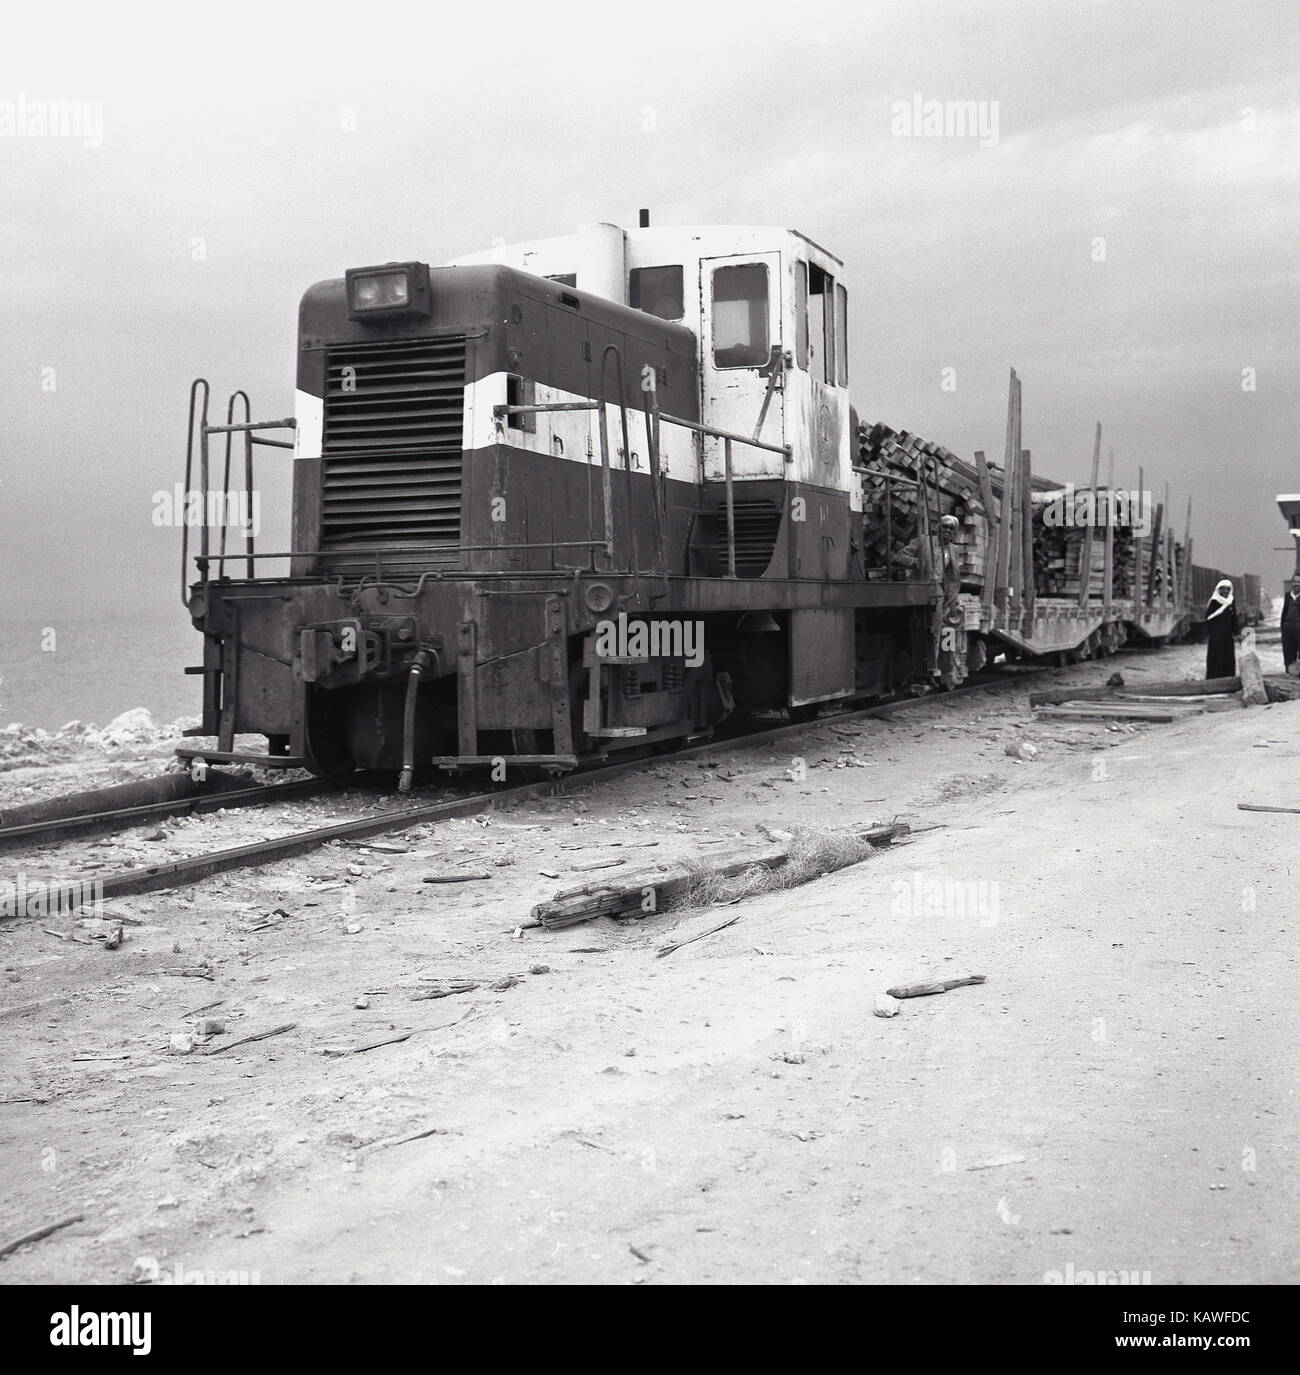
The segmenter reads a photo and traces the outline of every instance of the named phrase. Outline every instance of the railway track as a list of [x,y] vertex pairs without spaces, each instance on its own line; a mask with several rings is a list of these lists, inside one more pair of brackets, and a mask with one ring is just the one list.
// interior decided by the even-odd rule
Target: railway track
[[[251,868],[305,854],[333,841],[362,840],[541,796],[558,796],[633,774],[666,757],[675,762],[702,758],[723,750],[771,744],[823,726],[884,717],[924,705],[943,705],[981,691],[1007,691],[1059,669],[1044,668],[1027,672],[1000,673],[945,693],[933,693],[824,714],[815,720],[720,735],[673,752],[670,756],[652,755],[592,764],[561,778],[473,792],[458,797],[416,805],[242,845],[111,872],[95,872],[26,886],[25,897],[43,900],[46,911],[71,911],[92,903],[186,886],[223,872]],[[13,848],[21,839],[40,844],[78,836],[86,826],[130,813],[151,812],[151,816],[124,821],[127,825],[161,814],[159,808],[173,805],[176,811],[200,809],[169,803],[35,823],[0,831],[0,847]],[[319,780],[305,780],[317,787],[289,784],[212,795],[201,810],[270,802],[292,796],[318,795],[340,790]],[[0,917],[22,914],[0,910]]]

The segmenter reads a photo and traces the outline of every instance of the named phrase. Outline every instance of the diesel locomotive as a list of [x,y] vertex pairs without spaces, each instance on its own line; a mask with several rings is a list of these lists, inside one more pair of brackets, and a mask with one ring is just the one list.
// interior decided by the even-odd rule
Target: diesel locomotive
[[[493,248],[434,268],[418,260],[359,267],[308,288],[300,303],[295,417],[254,423],[244,393],[232,396],[224,424],[209,422],[207,382],[192,387],[186,490],[230,495],[232,448],[252,492],[255,445],[293,449],[292,547],[266,552],[203,525],[185,537],[182,594],[204,644],[202,721],[182,756],[308,768],[332,776],[360,769],[396,771],[406,786],[417,768],[567,771],[586,758],[628,748],[667,748],[705,735],[728,715],[781,709],[797,718],[838,699],[885,694],[918,683],[956,684],[990,652],[1121,643],[1129,621],[1176,622],[1176,608],[1080,608],[964,597],[947,527],[923,480],[897,495],[919,514],[919,557],[882,566],[864,538],[865,503],[889,502],[893,488],[867,470],[849,397],[848,292],[842,261],[805,235],[777,227],[651,227],[643,214],[641,226],[587,225],[573,235]],[[266,737],[265,752],[238,747],[248,735]]]
[[[937,670],[938,576],[870,577],[854,529],[862,509],[848,387],[848,293],[840,260],[793,230],[744,227],[662,228],[595,225],[568,236],[491,250],[436,269],[418,261],[357,268],[305,291],[299,317],[295,418],[256,424],[232,402],[225,425],[208,423],[206,382],[192,389],[187,490],[217,485],[215,445],[225,440],[224,490],[230,489],[231,441],[243,445],[250,488],[253,450],[276,425],[294,427],[291,549],[229,549],[205,523],[184,551],[187,608],[204,639],[202,734],[217,744],[182,751],[212,761],[250,759],[332,773],[494,764],[565,771],[589,755],[698,738],[730,713],[783,708],[798,715],[839,697],[887,691]],[[266,737],[266,754],[235,749],[246,734]]]

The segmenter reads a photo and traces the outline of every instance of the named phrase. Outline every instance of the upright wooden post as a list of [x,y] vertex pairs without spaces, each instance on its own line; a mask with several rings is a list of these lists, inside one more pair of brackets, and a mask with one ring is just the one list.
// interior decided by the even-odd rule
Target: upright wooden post
[[997,611],[1001,614],[1006,612],[1007,604],[1010,566],[1013,481],[1016,458],[1013,427],[1016,398],[1016,374],[1013,367],[1010,372],[1003,472],[1003,485],[1000,517],[998,527],[998,550],[995,595]]
[[1164,547],[1164,571],[1161,604],[1166,605],[1172,603],[1172,593],[1173,537],[1172,508],[1170,502],[1170,486],[1166,481],[1164,508],[1166,512]]
[[[1031,469],[1031,450],[1020,449],[1020,462],[1022,529],[1022,578],[1021,605],[1026,615],[1032,620],[1035,606],[1036,583],[1033,553],[1033,519]],[[1019,393],[1018,389],[1017,424],[1018,439],[1020,428],[1019,405]]]
[[[1130,591],[1135,613],[1141,609],[1143,594],[1143,569],[1144,537],[1140,534],[1134,533],[1134,544],[1135,563],[1132,586]],[[1145,505],[1144,470],[1140,464],[1138,489],[1140,510]]]
[[1187,505],[1182,561],[1179,569],[1178,592],[1177,602],[1181,606],[1185,605],[1188,598],[1190,582],[1191,552],[1191,526],[1192,498],[1189,493]]
[[993,509],[993,496],[991,479],[984,451],[976,451],[974,457],[981,499],[985,511],[986,531],[986,543],[981,596],[981,614],[983,619],[991,621],[996,572],[997,530],[998,522]]
[[1145,592],[1145,603],[1148,611],[1153,609],[1156,575],[1160,560],[1160,552],[1162,545],[1164,522],[1164,505],[1157,504],[1155,513],[1151,543],[1151,552]]
[[1078,602],[1080,608],[1086,607],[1091,579],[1091,564],[1097,497],[1101,436],[1101,425],[1098,421],[1096,425],[1090,482],[1091,496],[1091,514],[1094,518],[1089,521],[1085,531]]
[[1115,509],[1114,476],[1115,463],[1113,445],[1109,450],[1107,485],[1106,518],[1104,537],[1104,549],[1103,602],[1105,618],[1108,624],[1112,607],[1112,591],[1114,540],[1114,515]]

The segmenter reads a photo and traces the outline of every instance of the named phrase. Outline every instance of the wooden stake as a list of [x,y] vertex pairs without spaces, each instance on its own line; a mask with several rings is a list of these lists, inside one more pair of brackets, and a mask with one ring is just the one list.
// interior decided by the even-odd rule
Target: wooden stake
[[1007,607],[1010,565],[1013,477],[1016,454],[1013,429],[1015,404],[1016,374],[1013,367],[1010,372],[1003,473],[1003,487],[998,532],[995,596],[997,610],[1000,615],[1005,614]]
[[1115,458],[1113,445],[1109,447],[1107,486],[1107,506],[1104,542],[1103,604],[1105,617],[1108,624],[1111,611],[1113,591],[1112,587],[1114,551],[1114,518],[1115,504],[1114,481]]
[[[1091,560],[1094,530],[1094,524],[1091,520],[1086,527],[1083,547],[1078,604],[1080,608],[1086,607],[1091,579]],[[1101,425],[1099,420],[1096,424],[1090,483],[1092,511],[1095,517],[1099,467],[1101,436]]]
[[984,452],[976,451],[974,457],[981,498],[985,510],[986,528],[986,543],[981,601],[982,616],[986,621],[992,618],[994,590],[996,578],[996,553],[998,545],[998,519],[993,510],[993,498],[991,478]]

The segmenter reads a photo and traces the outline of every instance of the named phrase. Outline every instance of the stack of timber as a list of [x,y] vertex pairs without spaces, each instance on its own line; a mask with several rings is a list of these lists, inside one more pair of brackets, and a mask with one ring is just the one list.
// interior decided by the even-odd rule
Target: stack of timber
[[890,566],[906,575],[921,567],[921,483],[923,479],[929,499],[928,524],[931,538],[937,535],[938,521],[944,515],[955,516],[961,528],[957,544],[963,584],[979,586],[990,561],[985,513],[975,469],[942,446],[905,431],[897,432],[882,423],[859,427],[859,465],[863,472],[865,566],[874,572]]

